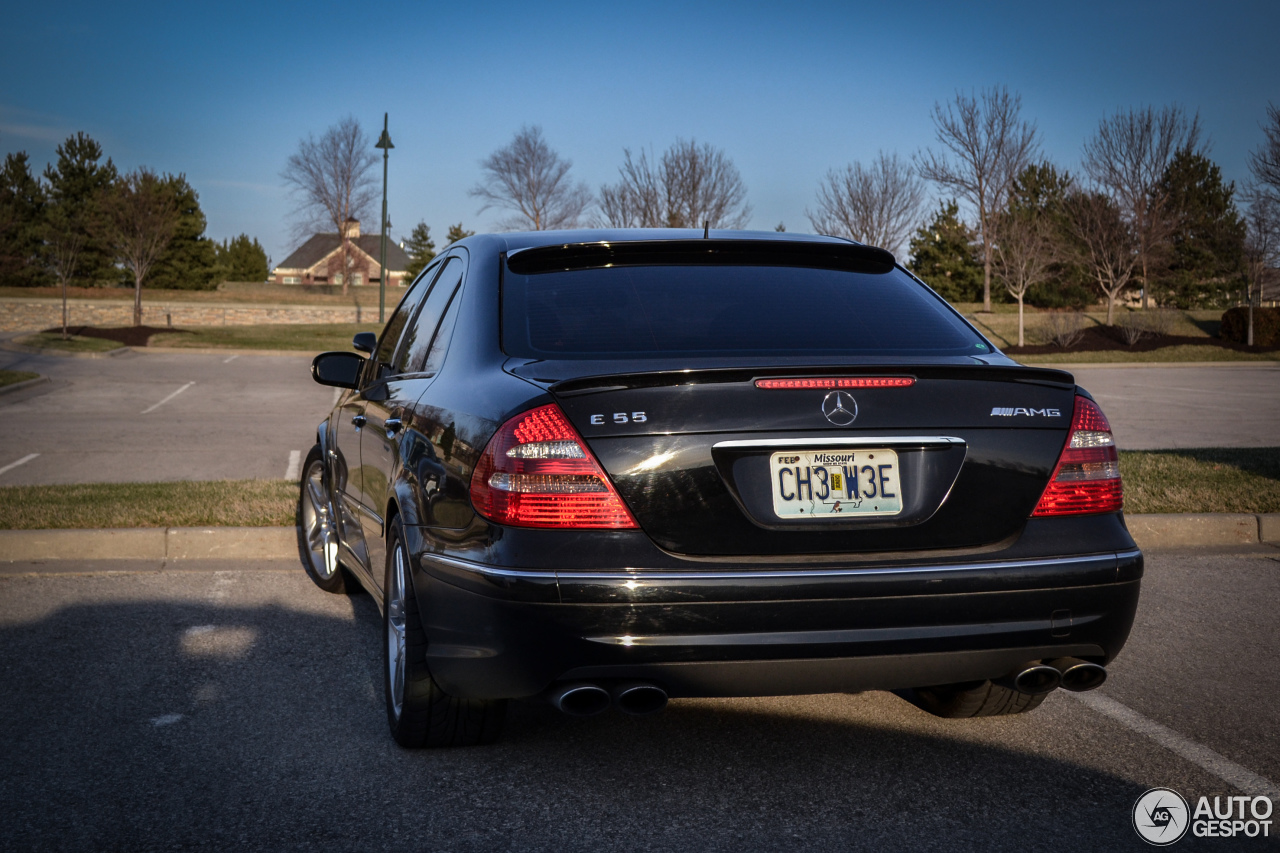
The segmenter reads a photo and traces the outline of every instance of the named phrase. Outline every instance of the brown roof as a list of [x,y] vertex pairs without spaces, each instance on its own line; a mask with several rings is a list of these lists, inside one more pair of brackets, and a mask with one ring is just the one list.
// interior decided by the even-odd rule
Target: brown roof
[[[288,269],[309,269],[341,246],[338,233],[321,233],[314,235],[285,259],[277,268]],[[410,259],[406,252],[388,236],[386,265],[389,272],[405,271]],[[353,243],[376,262],[379,258],[380,250],[380,234],[366,234],[352,239]]]

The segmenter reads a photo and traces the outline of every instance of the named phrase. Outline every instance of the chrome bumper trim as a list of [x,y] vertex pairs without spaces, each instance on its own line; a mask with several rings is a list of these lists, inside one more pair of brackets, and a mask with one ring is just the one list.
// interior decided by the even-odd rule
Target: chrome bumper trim
[[426,553],[423,558],[484,577],[504,580],[583,581],[658,581],[662,580],[695,581],[710,580],[793,579],[797,580],[902,574],[923,574],[939,572],[985,571],[995,569],[1041,568],[1059,566],[1063,567],[1092,564],[1115,563],[1141,557],[1141,550],[1134,549],[1078,557],[963,563],[934,564],[848,569],[774,570],[751,571],[733,570],[715,572],[701,571],[651,571],[633,568],[610,571],[568,571],[562,572],[494,567],[461,559]]

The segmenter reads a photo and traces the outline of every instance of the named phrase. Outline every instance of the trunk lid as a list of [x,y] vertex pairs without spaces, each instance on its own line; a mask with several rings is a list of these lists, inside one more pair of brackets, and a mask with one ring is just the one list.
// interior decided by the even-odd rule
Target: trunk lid
[[[661,548],[684,555],[750,557],[952,549],[992,546],[1017,537],[1053,471],[1071,422],[1075,385],[1070,374],[1054,370],[973,363],[864,364],[855,369],[818,364],[733,364],[671,366],[646,362],[643,372],[626,372],[624,363],[534,362],[509,366],[511,372],[545,385],[605,468],[644,531]],[[913,380],[908,386],[844,388],[833,413],[829,387],[760,388],[757,379],[823,380],[833,377],[862,381],[884,377]]]

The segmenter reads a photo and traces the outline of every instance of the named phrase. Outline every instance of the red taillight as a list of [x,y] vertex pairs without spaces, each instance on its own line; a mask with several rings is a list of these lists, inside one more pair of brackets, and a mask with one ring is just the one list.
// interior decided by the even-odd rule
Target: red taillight
[[915,384],[915,377],[807,377],[800,378],[758,379],[754,383],[757,388],[766,389],[815,389],[909,387]]
[[1054,472],[1033,514],[1038,517],[1115,512],[1123,508],[1123,492],[1118,463],[1118,454],[1107,419],[1098,406],[1088,398],[1076,396],[1072,426]]
[[475,510],[484,517],[501,524],[526,527],[557,528],[634,528],[638,526],[598,462],[558,406],[553,403],[528,411],[507,421],[488,443],[472,476],[470,493]]

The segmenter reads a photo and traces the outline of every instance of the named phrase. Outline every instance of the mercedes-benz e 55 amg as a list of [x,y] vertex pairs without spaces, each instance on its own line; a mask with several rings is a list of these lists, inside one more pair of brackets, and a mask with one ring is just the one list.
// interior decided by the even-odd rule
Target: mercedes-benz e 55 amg
[[884,250],[835,239],[770,233],[629,230],[480,235],[455,243],[416,278],[379,335],[357,334],[354,352],[325,352],[312,363],[315,380],[345,389],[306,460],[298,511],[300,556],[314,581],[330,593],[366,587],[383,609],[387,713],[393,737],[404,746],[476,744],[496,738],[509,699],[542,698],[569,714],[657,712],[670,698],[781,695],[885,689],[943,717],[967,717],[1030,711],[1053,689],[1085,690],[1100,685],[1131,628],[1144,562],[1124,524],[1116,448],[1105,414],[1067,372],[1016,364]]

